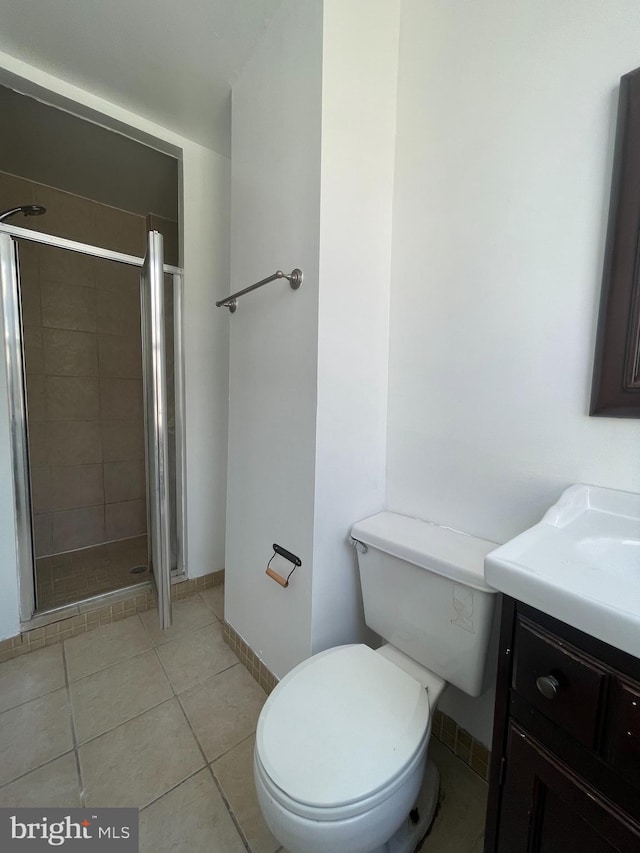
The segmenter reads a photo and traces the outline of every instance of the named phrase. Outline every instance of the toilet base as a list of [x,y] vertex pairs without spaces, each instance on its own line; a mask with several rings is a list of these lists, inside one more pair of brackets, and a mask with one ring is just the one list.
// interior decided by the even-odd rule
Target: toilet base
[[429,760],[426,766],[423,780],[413,811],[418,810],[418,820],[415,824],[409,815],[393,836],[383,845],[371,853],[413,853],[427,833],[434,818],[438,802],[439,788],[439,773],[433,762]]

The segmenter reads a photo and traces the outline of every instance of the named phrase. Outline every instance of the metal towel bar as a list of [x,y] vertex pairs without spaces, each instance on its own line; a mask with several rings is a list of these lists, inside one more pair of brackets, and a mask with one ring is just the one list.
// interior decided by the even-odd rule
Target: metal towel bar
[[289,281],[291,289],[296,290],[301,286],[303,279],[303,274],[301,270],[296,267],[290,274],[286,274],[280,270],[277,271],[272,275],[229,296],[223,300],[215,302],[217,307],[227,307],[232,314],[237,310],[237,299],[242,296],[277,279],[285,278]]

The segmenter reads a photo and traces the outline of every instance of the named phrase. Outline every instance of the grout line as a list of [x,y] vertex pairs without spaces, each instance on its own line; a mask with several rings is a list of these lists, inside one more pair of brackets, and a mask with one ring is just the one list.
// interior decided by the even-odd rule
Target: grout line
[[66,655],[65,642],[61,642],[65,679],[65,684],[69,707],[73,745],[79,788],[80,802],[82,807],[86,806],[85,789],[79,755],[77,735],[72,701],[71,696]]
[[64,684],[51,690],[46,691],[46,692],[33,697],[27,700],[11,706],[0,711],[0,720],[3,715],[11,711],[13,711],[30,703],[44,698],[65,688],[65,684]]
[[185,783],[193,778],[200,773],[206,770],[206,765],[200,767],[196,770],[170,787],[166,791],[155,798],[142,807],[137,808],[140,814],[151,806],[159,801]]
[[237,747],[244,743],[251,738],[256,736],[256,730],[253,730],[250,734],[244,737],[234,745],[230,747],[210,761],[208,763],[212,765],[220,759],[229,754],[233,750]]
[[179,700],[187,692],[197,687],[205,685],[222,674],[241,665],[239,660],[234,663],[209,676],[203,680],[196,683],[177,692],[174,690],[174,694]]
[[205,767],[207,767],[219,792],[221,797],[246,849],[251,853],[251,849],[247,839],[238,821],[222,788],[215,775],[203,749],[183,706],[176,694],[176,698],[183,715],[205,763]]
[[[71,746],[71,748],[60,754],[32,768],[4,783],[0,787],[0,793],[7,787],[24,778],[34,772],[40,770],[58,760],[73,753],[75,754],[75,748]],[[77,766],[77,759],[76,764]]]
[[75,685],[87,679],[134,659],[151,651],[155,651],[154,647],[152,646],[134,653],[128,657],[122,659],[109,664],[102,668],[69,682],[70,686]]
[[248,840],[241,826],[239,821],[234,812],[221,784],[215,774],[212,763],[207,765],[207,766],[214,783],[228,812],[235,827],[246,850],[252,853]]
[[[177,701],[180,709],[205,763],[205,767],[208,768],[210,774],[227,810],[245,848],[250,853],[252,852],[247,839],[241,826],[235,815],[225,794],[213,771],[212,766],[208,761],[207,757],[182,704],[180,697],[181,694],[176,693],[170,678],[169,682],[174,692],[174,697]],[[169,678],[168,674],[165,669],[163,664],[158,654],[158,658],[167,678]],[[227,671],[237,664],[220,671],[222,672]],[[183,693],[192,688],[186,688]],[[213,677],[221,673],[216,673]]]
[[[154,646],[152,645],[144,650],[134,652],[121,659],[106,666],[101,667],[95,671],[79,677],[68,683],[73,684],[79,681],[103,671],[133,658],[142,653],[142,651],[147,651]],[[121,624],[135,617],[140,618],[139,614],[133,614],[123,619],[114,622],[110,622],[99,625],[94,629],[96,631],[102,628],[106,628],[116,624]],[[63,645],[69,640],[75,639],[78,637],[84,637],[90,631],[85,631],[63,641]]]
[[175,697],[175,695],[166,698],[145,709],[107,729],[78,744],[78,749],[87,745],[125,725],[168,702],[172,702]]

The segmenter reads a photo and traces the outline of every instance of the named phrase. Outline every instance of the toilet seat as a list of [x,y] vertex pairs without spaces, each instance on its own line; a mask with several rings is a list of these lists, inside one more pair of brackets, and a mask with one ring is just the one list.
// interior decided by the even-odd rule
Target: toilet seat
[[312,657],[292,670],[272,692],[262,710],[256,734],[256,772],[272,796],[287,810],[315,820],[338,820],[365,812],[392,794],[424,758],[430,730],[429,702],[426,690],[411,676],[365,645],[358,644],[333,648]]

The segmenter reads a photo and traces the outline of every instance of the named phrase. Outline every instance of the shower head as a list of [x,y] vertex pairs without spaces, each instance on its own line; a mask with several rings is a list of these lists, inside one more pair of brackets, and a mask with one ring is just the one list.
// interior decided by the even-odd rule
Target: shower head
[[34,204],[24,205],[9,209],[0,213],[0,223],[3,222],[11,216],[20,213],[24,214],[26,216],[38,216],[43,214],[46,212],[46,208],[42,206]]

